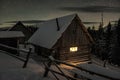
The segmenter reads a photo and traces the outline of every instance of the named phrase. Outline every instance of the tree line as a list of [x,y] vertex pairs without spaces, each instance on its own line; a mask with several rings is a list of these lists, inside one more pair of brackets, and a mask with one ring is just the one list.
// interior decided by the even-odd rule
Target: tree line
[[94,40],[95,42],[92,46],[91,53],[98,57],[99,58],[104,61],[106,60],[111,64],[117,65],[120,66],[120,19],[119,19],[116,24],[112,25],[109,21],[109,23],[106,27],[102,27],[102,25],[101,23],[98,30],[95,30],[95,29],[94,25],[92,28],[88,27],[88,29],[87,29],[90,34]]

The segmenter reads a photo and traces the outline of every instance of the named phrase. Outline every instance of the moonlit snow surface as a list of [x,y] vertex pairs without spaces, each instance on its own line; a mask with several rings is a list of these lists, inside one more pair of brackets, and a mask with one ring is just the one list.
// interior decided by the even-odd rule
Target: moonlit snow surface
[[40,66],[33,60],[31,58],[28,64],[27,68],[24,69],[22,68],[23,62],[20,61],[8,55],[7,55],[4,53],[0,51],[0,80],[54,80],[48,77],[47,78],[43,78],[44,68],[41,67],[43,66]]

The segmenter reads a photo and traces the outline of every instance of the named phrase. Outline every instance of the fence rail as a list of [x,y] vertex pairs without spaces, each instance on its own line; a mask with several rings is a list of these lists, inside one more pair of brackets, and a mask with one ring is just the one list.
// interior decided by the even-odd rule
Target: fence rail
[[[52,56],[42,55],[41,56],[48,59],[49,59],[50,63],[46,64],[48,65],[44,64],[45,65],[45,69],[44,76],[45,78],[47,76],[49,71],[55,76],[56,80],[60,80],[59,79],[55,74],[58,74],[64,77],[68,80],[80,80],[80,79],[75,77],[66,75],[62,70],[57,64],[57,63],[66,65],[71,67],[76,68],[79,70],[83,71],[88,72],[88,73],[93,75],[93,74],[98,76],[112,80],[120,80],[120,79],[114,78],[110,76],[104,75],[99,73],[93,72],[95,71],[90,71],[79,66],[76,66],[63,61],[54,59]],[[29,50],[21,49],[14,48],[3,44],[0,44],[0,46],[10,49],[20,51],[18,52],[23,52],[27,53],[26,59],[21,58],[21,57],[11,54],[7,53],[12,56],[13,56],[13,57],[18,59],[24,62],[23,67],[23,68],[27,67],[27,62],[28,64],[29,57],[31,53],[35,53],[33,52],[31,52],[31,47]],[[54,65],[58,68],[59,72],[56,71],[50,68],[52,63],[54,63]]]
[[[49,58],[52,62],[53,63],[58,63],[62,64],[75,68],[79,70],[84,71],[90,74],[91,75],[96,75],[110,80],[120,80],[120,79],[106,75],[94,72],[95,71],[91,71],[83,68],[79,66],[76,66],[66,62],[59,60],[54,59],[51,55]],[[62,74],[60,73],[55,71],[51,69],[50,70],[50,66],[47,66],[48,70],[60,75]],[[76,78],[75,78],[67,76],[69,79],[78,80],[80,79]],[[62,75],[64,74],[61,75],[66,77],[66,75]],[[85,77],[88,79],[90,78]]]
[[0,44],[0,46],[4,47],[5,48],[12,49],[10,50],[15,50],[19,52],[22,52],[27,53],[26,58],[25,59],[16,55],[8,53],[5,54],[7,54],[23,62],[24,62],[23,67],[24,68],[28,67],[27,66],[27,62],[28,64],[29,57],[31,53],[32,48],[29,48],[29,50],[21,49],[16,48],[2,44]]

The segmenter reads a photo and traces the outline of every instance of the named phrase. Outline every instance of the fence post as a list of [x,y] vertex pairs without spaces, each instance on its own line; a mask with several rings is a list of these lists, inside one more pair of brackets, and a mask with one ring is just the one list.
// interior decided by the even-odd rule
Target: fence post
[[31,55],[32,48],[29,48],[29,51],[26,57],[26,59],[24,63],[23,68],[26,68],[27,66],[27,64],[29,59],[30,53]]
[[[43,77],[47,77],[49,70],[49,69],[48,68],[51,68],[50,67],[52,63],[52,61],[50,61],[50,63],[49,61],[46,67],[45,68],[45,72],[43,76]],[[47,68],[47,67],[47,66],[49,67]]]
[[[75,72],[74,77],[74,78],[78,78],[76,77],[78,76]],[[77,79],[73,79],[71,80],[75,80]]]

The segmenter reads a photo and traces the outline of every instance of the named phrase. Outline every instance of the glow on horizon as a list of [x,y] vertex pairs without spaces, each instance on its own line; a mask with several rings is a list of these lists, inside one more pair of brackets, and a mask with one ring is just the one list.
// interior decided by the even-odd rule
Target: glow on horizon
[[[101,12],[103,9],[104,13],[104,26],[105,26],[111,21],[115,21],[119,19],[120,17],[120,0],[91,0],[91,2],[88,0],[52,0],[54,1],[46,0],[11,0],[13,1],[7,0],[1,0],[0,3],[0,27],[5,27],[10,25],[7,24],[3,22],[14,21],[31,20],[48,20],[54,18],[71,14],[76,13],[77,13],[82,21],[83,22],[100,22],[101,20]],[[86,27],[91,26],[97,26],[100,24],[84,24]]]

